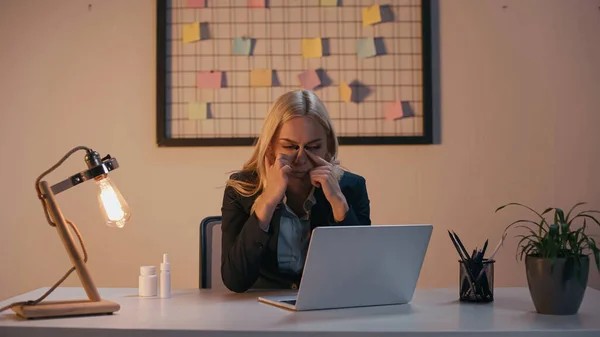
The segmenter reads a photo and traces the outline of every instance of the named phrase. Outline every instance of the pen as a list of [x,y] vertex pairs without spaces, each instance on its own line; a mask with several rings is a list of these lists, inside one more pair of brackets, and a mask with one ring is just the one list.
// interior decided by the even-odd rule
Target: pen
[[505,239],[507,235],[507,233],[505,233],[502,237],[500,241],[497,245],[494,251],[490,257],[489,256],[488,260],[492,260],[498,251],[501,246],[502,246]]

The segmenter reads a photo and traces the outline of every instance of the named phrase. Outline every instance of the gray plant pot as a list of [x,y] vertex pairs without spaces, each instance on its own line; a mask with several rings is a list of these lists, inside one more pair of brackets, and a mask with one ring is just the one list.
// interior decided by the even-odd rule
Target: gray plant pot
[[530,293],[537,312],[541,314],[560,315],[571,315],[577,313],[583,299],[587,285],[589,272],[589,257],[585,256],[580,258],[581,263],[580,278],[576,273],[575,259],[557,258],[555,264],[554,268],[551,272],[551,259],[527,256],[525,261],[527,278]]

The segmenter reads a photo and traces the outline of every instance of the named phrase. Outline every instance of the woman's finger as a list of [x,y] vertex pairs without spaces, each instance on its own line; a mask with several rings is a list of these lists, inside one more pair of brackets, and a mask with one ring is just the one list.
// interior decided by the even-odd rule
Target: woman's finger
[[332,168],[330,167],[315,167],[317,168],[313,168],[310,172],[321,173],[330,173],[332,172]]
[[283,173],[287,175],[288,174],[292,171],[292,167],[289,165],[287,164],[283,166],[281,170]]
[[321,187],[324,181],[323,176],[319,175],[315,175],[311,174],[311,183],[316,187]]
[[282,153],[279,153],[277,157],[277,163],[279,164],[279,168],[281,168],[284,166],[289,164],[288,156]]
[[317,166],[327,166],[331,165],[329,162],[318,156],[314,154],[310,151],[306,151],[307,154],[309,159]]

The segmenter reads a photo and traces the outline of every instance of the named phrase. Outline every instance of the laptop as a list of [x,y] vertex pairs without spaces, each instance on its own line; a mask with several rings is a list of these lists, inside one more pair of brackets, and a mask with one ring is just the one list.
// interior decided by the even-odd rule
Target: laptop
[[432,233],[433,226],[428,224],[404,225],[348,226],[315,227],[309,246],[299,290],[295,294],[280,296],[260,296],[258,300],[264,303],[295,311],[403,304],[409,303],[412,299]]

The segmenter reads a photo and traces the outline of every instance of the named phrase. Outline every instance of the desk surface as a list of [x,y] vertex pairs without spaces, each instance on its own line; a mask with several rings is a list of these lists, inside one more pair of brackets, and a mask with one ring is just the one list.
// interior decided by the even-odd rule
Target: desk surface
[[[174,290],[170,299],[138,298],[136,288],[100,288],[102,298],[118,302],[122,309],[113,315],[35,320],[20,320],[11,310],[0,314],[0,336],[82,336],[91,337],[108,335],[113,336],[270,336],[280,335],[309,336],[316,335],[339,336],[357,335],[380,336],[429,336],[466,335],[479,336],[483,333],[491,333],[495,336],[563,336],[600,336],[600,291],[588,288],[579,314],[571,316],[547,316],[536,313],[527,288],[499,288],[495,290],[495,301],[487,304],[471,304],[457,302],[457,289],[417,289],[412,303],[403,305],[297,312],[281,309],[257,301],[257,296],[265,294],[277,294],[281,292],[252,292],[241,294],[198,289]],[[58,288],[47,300],[85,298],[85,292],[80,288]],[[48,288],[43,288],[0,302],[0,307],[15,301],[35,299]]]

